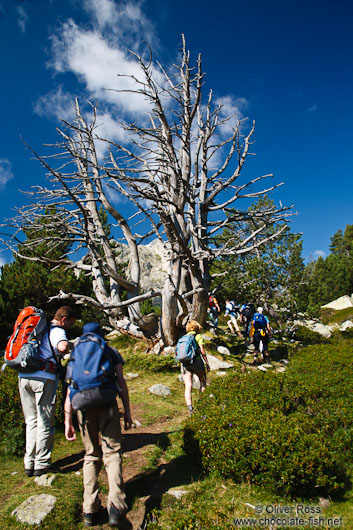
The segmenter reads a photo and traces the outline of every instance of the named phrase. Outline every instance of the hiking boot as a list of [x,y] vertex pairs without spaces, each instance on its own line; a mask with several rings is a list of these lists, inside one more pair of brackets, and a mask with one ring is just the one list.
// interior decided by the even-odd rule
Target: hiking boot
[[194,412],[193,406],[191,404],[189,407],[188,405],[188,410],[190,418],[193,414]]
[[34,470],[33,475],[37,477],[42,475],[47,474],[52,471],[52,468],[50,467],[48,467],[46,468]]
[[25,469],[25,473],[28,477],[32,477],[34,474],[34,469],[32,468],[28,469]]
[[120,529],[121,530],[130,530],[132,529],[132,525],[128,519],[127,519],[125,514],[123,515],[118,508],[116,508],[112,503],[109,510],[109,525],[112,527],[116,527]]
[[96,524],[96,513],[84,513],[83,516],[84,521],[84,525],[89,527],[97,525]]

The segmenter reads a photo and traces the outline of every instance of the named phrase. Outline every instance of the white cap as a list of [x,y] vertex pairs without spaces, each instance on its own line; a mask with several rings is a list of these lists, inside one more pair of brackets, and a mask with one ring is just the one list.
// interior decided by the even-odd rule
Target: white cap
[[257,310],[258,313],[263,313],[263,308],[262,307],[258,307]]

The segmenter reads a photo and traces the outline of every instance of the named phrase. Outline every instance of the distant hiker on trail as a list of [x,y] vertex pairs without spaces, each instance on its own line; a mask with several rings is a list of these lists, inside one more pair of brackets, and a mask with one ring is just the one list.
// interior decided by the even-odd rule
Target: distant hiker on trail
[[226,307],[225,316],[229,315],[229,319],[227,322],[227,324],[230,329],[231,333],[237,333],[240,338],[242,335],[240,331],[237,319],[240,306],[233,301],[226,299]]
[[263,307],[258,307],[256,312],[253,316],[253,318],[251,322],[250,333],[253,337],[253,341],[255,349],[254,352],[254,363],[258,362],[257,361],[260,350],[260,342],[262,342],[262,351],[263,361],[269,358],[268,350],[268,346],[269,338],[271,331],[269,320],[266,316],[263,315]]
[[53,319],[44,334],[39,347],[40,364],[38,370],[28,373],[19,373],[19,390],[26,426],[26,444],[24,460],[25,473],[29,476],[40,476],[50,471],[52,450],[54,443],[54,429],[56,402],[56,394],[58,383],[58,366],[57,361],[69,351],[69,344],[65,332],[75,323],[75,316],[72,308],[68,306],[62,306],[56,312]]
[[220,308],[217,300],[215,296],[211,295],[209,297],[209,306],[208,310],[209,310],[210,319],[215,328],[219,327],[218,326],[218,315],[220,312]]
[[126,431],[132,427],[128,389],[123,374],[124,361],[120,353],[105,342],[99,324],[90,323],[83,326],[83,334],[76,343],[69,362],[67,375],[69,385],[65,402],[65,435],[67,440],[72,441],[76,439],[76,435],[72,420],[73,409],[77,411],[79,427],[85,451],[83,470],[84,493],[83,504],[84,526],[94,526],[99,523],[99,513],[101,506],[99,495],[98,475],[102,466],[102,457],[108,477],[109,490],[107,505],[110,526],[128,529],[132,527],[126,516],[128,510],[122,477],[121,434],[120,417],[116,398],[119,393],[124,406],[124,422]]
[[192,399],[192,384],[193,374],[196,374],[200,381],[200,392],[204,392],[206,385],[206,371],[210,370],[204,346],[204,340],[201,333],[202,327],[196,320],[192,320],[187,323],[186,328],[187,334],[178,341],[176,349],[176,358],[181,362],[181,374],[182,372],[185,388],[185,398],[186,404],[189,410],[189,415],[193,414]]
[[249,335],[250,324],[252,319],[255,312],[255,308],[253,304],[251,303],[246,302],[241,306],[240,310],[240,314],[241,320],[244,326],[244,327],[243,333],[245,337],[246,339]]

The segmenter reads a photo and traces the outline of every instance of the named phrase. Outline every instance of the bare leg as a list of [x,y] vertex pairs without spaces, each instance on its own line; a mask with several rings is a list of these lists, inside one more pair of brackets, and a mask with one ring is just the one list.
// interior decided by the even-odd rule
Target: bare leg
[[185,387],[185,397],[186,405],[189,407],[193,406],[192,405],[192,375],[194,375],[190,372],[186,371],[187,372],[183,374],[184,383]]

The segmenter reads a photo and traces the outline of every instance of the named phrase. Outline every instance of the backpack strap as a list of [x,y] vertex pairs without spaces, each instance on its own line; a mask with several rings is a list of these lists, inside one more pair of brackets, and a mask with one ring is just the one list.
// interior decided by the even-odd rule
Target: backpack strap
[[65,380],[66,370],[61,364],[58,359],[55,353],[55,351],[50,339],[50,333],[51,329],[55,328],[55,327],[63,329],[62,326],[49,324],[48,327],[47,331],[48,335],[48,340],[52,353],[54,359],[57,366],[57,372],[59,376],[59,378],[63,381]]

